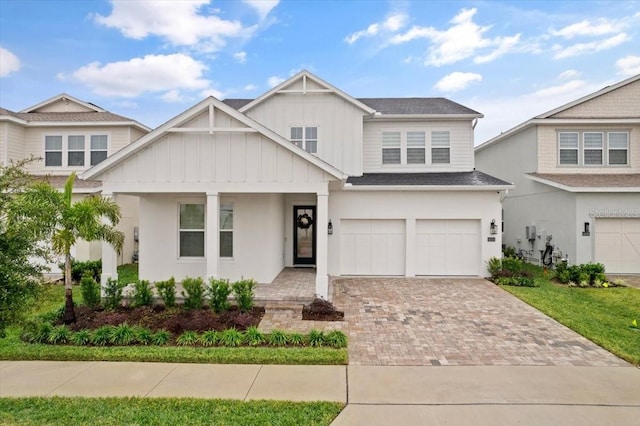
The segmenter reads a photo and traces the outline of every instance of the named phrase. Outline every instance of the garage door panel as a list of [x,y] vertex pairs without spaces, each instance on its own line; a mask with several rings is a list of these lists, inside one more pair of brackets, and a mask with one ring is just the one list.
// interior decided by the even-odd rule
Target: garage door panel
[[640,273],[640,219],[632,218],[600,218],[595,220],[595,261],[601,263],[605,266],[605,270],[610,273]]
[[427,220],[416,221],[416,274],[421,275],[478,275],[481,256],[480,243],[479,220]]
[[[350,275],[404,275],[405,265],[405,220],[365,219],[342,219],[341,224],[341,274]],[[345,252],[353,251],[353,255],[344,256]]]

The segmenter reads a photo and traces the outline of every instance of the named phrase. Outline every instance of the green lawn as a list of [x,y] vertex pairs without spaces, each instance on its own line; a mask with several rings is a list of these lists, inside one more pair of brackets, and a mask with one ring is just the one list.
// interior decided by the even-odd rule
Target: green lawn
[[563,286],[549,282],[542,282],[540,287],[535,288],[503,286],[502,288],[590,340],[622,358],[636,365],[640,365],[640,330],[631,327],[632,322],[635,318],[640,324],[640,290],[626,287],[604,288],[579,288]]
[[[21,329],[18,325],[7,328],[7,337],[0,340],[0,360],[68,360],[101,361],[177,362],[192,363],[241,364],[342,365],[349,363],[347,349],[320,348],[306,347],[295,348],[259,347],[254,348],[246,347],[231,348],[223,347],[201,348],[202,347],[144,346],[95,347],[63,345],[29,344],[21,341],[20,337]],[[33,315],[52,311],[62,306],[64,299],[64,289],[62,285],[45,285],[33,312]],[[80,289],[74,285],[74,301],[79,304],[82,299]]]
[[329,425],[345,406],[343,404],[327,402],[305,402],[253,401],[211,400],[164,398],[53,398],[0,398],[0,425],[33,425],[88,424],[97,426],[108,425],[155,425],[159,424],[194,425]]

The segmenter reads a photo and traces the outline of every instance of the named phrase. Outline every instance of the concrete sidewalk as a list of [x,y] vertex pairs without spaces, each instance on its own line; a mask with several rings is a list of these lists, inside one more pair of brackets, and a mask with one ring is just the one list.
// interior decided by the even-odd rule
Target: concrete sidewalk
[[243,400],[262,399],[301,401],[327,400],[348,403],[333,425],[414,425],[437,424],[474,425],[622,425],[637,425],[640,418],[640,369],[633,367],[520,366],[438,367],[229,365],[104,362],[0,361],[0,397],[17,396],[75,396],[94,397],[113,396],[226,398]]

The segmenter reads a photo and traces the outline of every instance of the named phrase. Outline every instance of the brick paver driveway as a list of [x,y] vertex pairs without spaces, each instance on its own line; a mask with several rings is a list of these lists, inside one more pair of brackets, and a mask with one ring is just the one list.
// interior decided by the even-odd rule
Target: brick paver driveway
[[514,297],[488,281],[478,278],[446,279],[394,278],[338,278],[333,281],[334,302],[337,307],[345,310],[345,324],[342,328],[349,336],[349,350],[350,364],[361,365],[545,365],[622,366],[628,364]]

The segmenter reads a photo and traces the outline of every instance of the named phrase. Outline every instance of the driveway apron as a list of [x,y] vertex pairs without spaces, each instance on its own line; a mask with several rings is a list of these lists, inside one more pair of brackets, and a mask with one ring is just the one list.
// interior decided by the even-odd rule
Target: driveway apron
[[345,331],[349,337],[349,357],[351,365],[526,365],[561,366],[627,366],[627,363],[538,311],[491,283],[480,278],[338,278],[333,280],[334,302],[337,307],[345,310]]

